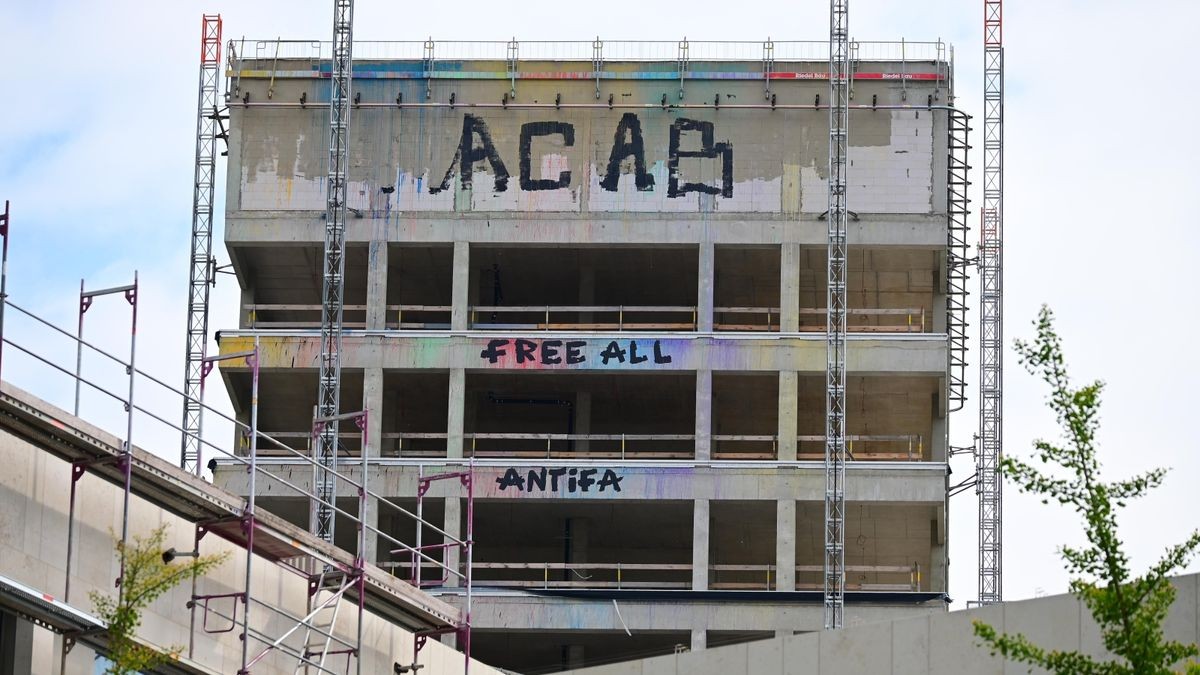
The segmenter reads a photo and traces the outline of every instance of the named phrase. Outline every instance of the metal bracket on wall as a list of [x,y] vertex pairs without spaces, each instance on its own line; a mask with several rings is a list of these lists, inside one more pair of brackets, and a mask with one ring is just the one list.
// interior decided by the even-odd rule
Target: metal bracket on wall
[[689,43],[686,37],[678,43],[678,69],[680,81],[679,98],[681,101],[684,97],[684,82],[689,66]]
[[593,42],[593,73],[595,80],[595,97],[598,101],[601,97],[600,86],[600,81],[603,64],[603,44],[598,35]]
[[763,67],[764,89],[764,98],[769,101],[771,97],[771,78],[774,68],[774,43],[769,37],[763,44]]
[[431,98],[431,88],[432,76],[434,68],[434,62],[435,44],[431,37],[424,43],[423,49],[424,51],[424,68],[426,79],[426,88],[425,97],[427,101]]
[[519,44],[515,37],[507,43],[507,68],[510,81],[510,99],[515,99],[516,95],[515,88],[515,82],[517,70],[519,50]]

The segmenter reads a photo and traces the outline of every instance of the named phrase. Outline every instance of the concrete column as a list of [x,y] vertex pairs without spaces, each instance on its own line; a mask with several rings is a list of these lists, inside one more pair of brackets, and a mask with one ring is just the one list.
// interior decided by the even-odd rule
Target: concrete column
[[8,613],[0,613],[0,675],[32,675],[34,628],[33,623]]
[[386,308],[388,265],[388,243],[384,240],[373,240],[368,245],[368,268],[366,310],[366,328],[372,330],[383,330],[386,326]]
[[584,645],[566,645],[564,652],[564,664],[567,668],[572,669],[582,668],[586,665],[585,660]]
[[793,461],[797,460],[798,404],[798,373],[794,371],[780,371],[779,376],[777,425],[777,460],[782,461]]
[[948,252],[942,251],[937,254],[938,263],[933,285],[934,291],[932,306],[932,316],[926,316],[925,330],[938,333],[947,332],[947,296],[948,284],[947,280],[948,270]]
[[[581,391],[576,394],[574,409],[574,429],[576,434],[585,435],[591,433],[591,419],[592,397],[591,392]],[[574,449],[579,452],[588,452],[590,448],[590,441],[581,439],[574,442]]]
[[701,628],[693,628],[691,631],[691,642],[690,647],[691,651],[698,651],[706,649],[706,630]]
[[242,288],[240,292],[239,321],[241,329],[248,329],[253,326],[254,318],[254,312],[246,307],[255,303],[255,294],[253,288]]
[[[588,266],[581,266],[579,270],[579,295],[578,300],[581,306],[589,306],[595,304],[595,268],[589,264]],[[579,317],[580,322],[585,323],[591,323],[594,319],[594,314],[591,312],[582,312]]]
[[[364,368],[363,408],[367,413],[367,449],[368,457],[377,458],[381,456],[383,446],[382,429],[384,381],[382,368]],[[366,539],[365,559],[370,562],[378,562],[378,536],[369,530]],[[375,499],[370,498],[365,525],[375,528],[379,528],[378,509]],[[377,493],[381,490],[377,479],[374,484],[367,487]],[[372,478],[367,476],[367,481]]]
[[[445,519],[443,528],[446,533],[458,539],[462,539],[462,529],[461,524],[463,501],[457,497],[446,497],[445,502]],[[459,569],[461,557],[458,547],[446,547],[445,552],[445,560],[448,567],[453,570],[464,571]],[[448,586],[456,587],[461,585],[460,579],[451,574],[447,582]],[[443,543],[451,543],[446,538]]]
[[[589,535],[589,521],[585,518],[568,518],[566,522],[567,536],[567,564],[580,564],[588,562]],[[564,581],[571,581],[579,578],[575,571],[569,570],[564,570]],[[586,576],[587,572],[581,572]]]
[[449,369],[449,392],[447,430],[447,457],[454,458],[460,458],[464,456],[464,426],[465,396],[465,370],[461,368]]
[[697,329],[702,332],[708,332],[713,330],[713,310],[715,278],[715,256],[714,245],[710,242],[703,242],[699,246],[697,311]]
[[382,368],[365,368],[363,372],[364,376],[364,385],[362,405],[367,414],[367,449],[371,457],[381,456],[384,443],[382,436],[382,421],[384,413],[384,377]]
[[469,292],[470,274],[469,243],[464,241],[455,241],[454,245],[452,267],[452,297],[451,330],[467,330],[469,326]]
[[708,462],[711,458],[712,379],[712,370],[698,370],[696,374],[696,390],[694,443],[695,453],[696,462]]
[[[442,529],[448,534],[459,539],[462,539],[461,514],[464,506],[461,499],[456,497],[447,497],[444,501],[444,510],[445,518]],[[451,570],[464,571],[459,569],[461,557],[458,547],[446,547],[444,561]],[[442,643],[457,649],[457,634],[449,633],[441,636]],[[450,573],[445,584],[450,587],[458,587],[462,585],[461,580]],[[444,539],[444,543],[450,543],[449,539]]]
[[[948,434],[946,414],[944,410],[939,411],[935,407],[935,412],[931,426],[931,437],[924,440],[923,455],[929,457],[931,461],[940,462],[946,461],[948,453]],[[937,395],[938,403],[944,407],[946,397],[942,395]],[[944,383],[940,391],[945,392]],[[944,378],[941,382],[945,382]]]
[[780,322],[781,332],[794,332],[799,330],[800,271],[801,254],[799,243],[784,243],[781,248],[780,271],[780,297],[781,307]]
[[791,499],[777,500],[776,529],[776,590],[783,591],[795,591],[796,540],[796,522],[797,514],[796,501]]
[[698,499],[694,501],[693,520],[692,586],[692,590],[708,590],[708,576],[710,541],[710,501],[705,499]]
[[931,561],[932,569],[922,572],[919,590],[948,591],[948,552],[946,544],[947,516],[946,503],[935,506],[934,521],[930,524],[933,532],[933,544],[931,548]]

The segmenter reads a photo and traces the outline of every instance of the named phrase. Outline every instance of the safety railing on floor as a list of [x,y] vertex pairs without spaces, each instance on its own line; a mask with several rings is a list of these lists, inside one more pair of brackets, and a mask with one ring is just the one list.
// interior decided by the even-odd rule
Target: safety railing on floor
[[471,327],[477,329],[536,330],[649,331],[691,331],[696,329],[696,306],[643,306],[603,305],[555,306],[471,306]]
[[[921,590],[922,576],[920,563],[908,565],[845,565],[847,575],[846,590],[873,592],[917,592]],[[711,564],[709,588],[724,590],[776,590],[778,586],[778,569],[776,565],[762,564]],[[808,578],[819,578],[824,572],[822,565],[795,565],[795,590],[823,590],[823,582],[804,580]]]
[[[853,461],[921,461],[925,459],[923,436],[918,434],[852,434],[846,436],[848,460]],[[771,460],[778,458],[778,435],[714,434],[712,455],[714,459]],[[797,439],[797,461],[824,461],[824,449],[825,437],[821,435],[799,435]]]
[[[122,452],[118,462],[125,477],[122,541],[127,541],[134,430],[145,423],[195,439],[199,454],[196,463],[197,475],[206,467],[214,474],[221,465],[244,467],[248,484],[245,507],[241,515],[196,523],[196,551],[204,534],[213,533],[245,549],[245,586],[238,591],[213,594],[193,592],[189,605],[194,617],[201,612],[200,630],[207,630],[211,615],[232,629],[240,628],[243,672],[272,655],[286,657],[297,669],[310,668],[312,672],[335,673],[326,662],[331,654],[355,656],[361,651],[364,599],[381,591],[398,603],[416,599],[380,583],[375,566],[367,562],[368,540],[440,567],[447,578],[454,578],[466,588],[465,604],[457,623],[417,633],[417,651],[429,635],[447,632],[462,633],[468,670],[471,599],[471,568],[458,569],[429,556],[428,547],[403,541],[376,526],[378,516],[416,524],[418,532],[428,529],[445,542],[436,546],[459,551],[471,561],[472,521],[468,516],[466,536],[459,536],[436,526],[371,489],[371,457],[365,452],[346,464],[320,465],[307,451],[297,449],[258,428],[259,358],[257,339],[253,350],[205,358],[203,372],[206,377],[219,361],[243,362],[251,372],[249,422],[243,421],[194,399],[135,365],[138,289],[136,280],[131,286],[81,294],[79,333],[73,334],[4,297],[0,314],[0,350],[7,375],[15,366],[45,368],[124,408]],[[303,497],[313,508],[324,507],[355,529],[351,564],[339,563],[263,525],[257,502],[260,488],[272,497]],[[96,296],[121,291],[133,309],[128,362],[81,338],[83,314]],[[251,581],[254,558],[264,557],[307,578],[310,590],[308,614],[300,615],[254,597]],[[246,440],[246,447],[230,450],[198,433],[189,432],[153,408],[163,406],[164,394],[181,402],[186,398],[199,405],[205,415],[235,428]],[[287,475],[275,473],[258,462],[261,447],[313,471],[314,485],[319,472],[327,472],[338,488],[326,500]],[[82,375],[83,354],[101,357],[126,373],[114,381],[129,393],[117,394],[115,384]],[[357,635],[337,635],[328,610],[357,595]],[[78,347],[73,370],[47,354],[54,337]],[[366,410],[339,415],[337,419],[354,420],[361,430],[360,447],[368,446]],[[70,512],[73,520],[76,482],[97,463],[89,461],[73,465]],[[472,469],[457,473],[467,488],[468,514],[472,513],[470,488]],[[154,387],[156,395],[133,396],[137,384]],[[68,536],[67,579],[71,576],[73,537]],[[353,511],[335,498],[338,492],[354,499]],[[316,418],[310,436],[334,419]],[[274,631],[282,625],[291,626],[281,635]],[[45,386],[45,378],[33,378],[36,385]],[[14,330],[14,318],[25,322]],[[24,362],[13,363],[18,354]],[[76,393],[76,415],[80,412]]]
[[[851,308],[846,310],[848,327],[851,332],[925,332],[927,328],[925,308]],[[714,307],[714,329],[720,331],[780,331],[780,308],[776,307]],[[798,310],[800,317],[799,332],[821,332],[825,330],[824,319],[827,311],[823,308],[802,308]]]
[[585,458],[592,459],[689,459],[694,457],[694,436],[690,434],[591,434],[527,433],[469,433],[464,435],[467,446],[464,450],[465,456],[478,458],[555,459]]
[[[274,329],[282,328],[303,329],[320,327],[321,304],[275,303],[255,303],[242,305],[249,328]],[[385,308],[384,328],[406,330],[446,330],[450,328],[451,307],[446,305],[388,304]],[[347,329],[365,329],[367,306],[348,304],[343,307],[347,316],[342,325]]]
[[[695,331],[698,327],[698,307],[678,305],[652,306],[626,305],[528,305],[524,306],[473,306],[469,308],[470,328],[477,330],[578,331]],[[925,308],[852,308],[847,310],[849,331],[862,333],[922,333],[931,329]],[[253,303],[242,305],[248,327],[254,329],[308,329],[320,327],[320,304],[278,303]],[[452,307],[444,305],[386,304],[384,328],[395,330],[449,330]],[[713,309],[715,331],[780,332],[780,307],[718,306]],[[824,330],[824,308],[799,308],[800,332],[820,332]],[[365,329],[367,307],[363,305],[346,305],[344,327],[350,330]]]
[[[477,561],[473,564],[476,584],[490,587],[552,589],[671,589],[684,590],[693,588],[692,563],[636,563],[604,562],[572,563],[505,561]],[[919,562],[908,565],[847,565],[847,573],[855,576],[848,584],[847,589],[870,592],[917,592],[921,590],[922,570]],[[710,564],[708,588],[716,590],[779,590],[777,564]],[[820,565],[799,565],[795,566],[796,590],[821,590],[821,583],[799,579],[824,572]],[[412,562],[385,563],[399,576],[408,575]]]
[[[594,434],[542,433],[465,433],[464,456],[485,459],[604,459],[627,460],[694,460],[694,434]],[[858,462],[921,461],[925,459],[924,439],[921,434],[853,434],[847,436],[849,460]],[[721,460],[772,461],[778,459],[778,439],[777,435],[733,434],[712,434],[711,458]],[[446,457],[447,432],[383,432],[381,454],[385,457],[420,458]],[[799,435],[797,439],[797,461],[823,461],[824,435]],[[343,456],[358,456],[357,434],[343,432]],[[304,432],[273,432],[269,436],[279,439],[305,439],[308,435]],[[259,455],[285,456],[287,454],[260,447]]]
[[[354,41],[353,50],[355,60],[387,59],[420,61],[457,60],[509,61],[514,58],[524,61],[579,61],[588,62],[635,61],[688,62],[711,61],[826,61],[828,57],[828,41],[779,41],[770,39],[749,41],[666,40],[660,41],[596,40],[520,40],[466,41],[462,40]],[[299,59],[317,62],[330,59],[331,42],[318,40],[246,39],[229,41],[241,59],[262,62]],[[854,41],[859,59],[882,61],[933,61],[946,59],[947,44],[942,41],[902,41]]]

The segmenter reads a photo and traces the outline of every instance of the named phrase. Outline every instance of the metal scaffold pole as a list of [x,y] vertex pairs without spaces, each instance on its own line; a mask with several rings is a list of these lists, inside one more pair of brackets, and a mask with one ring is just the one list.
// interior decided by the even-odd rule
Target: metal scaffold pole
[[829,49],[830,121],[828,184],[827,297],[827,330],[825,456],[824,528],[824,627],[829,630],[841,627],[843,620],[845,575],[844,554],[846,433],[845,418],[846,365],[847,203],[847,151],[849,79],[848,0],[831,0]]
[[998,469],[1002,451],[1003,281],[1003,78],[1002,1],[984,0],[984,163],[982,225],[978,255],[980,280],[980,399],[979,444],[977,454],[977,493],[979,498],[978,535],[979,573],[978,600],[982,605],[1002,601],[1002,477]]
[[334,540],[336,485],[335,475],[337,463],[341,368],[340,356],[342,339],[345,224],[347,213],[347,176],[352,67],[353,0],[334,0],[330,111],[330,126],[326,221],[323,264],[321,350],[316,417],[333,420],[322,426],[315,443],[314,486],[317,498],[313,501],[311,530],[324,541]]
[[222,23],[220,15],[205,15],[202,21],[193,201],[186,334],[186,352],[181,450],[181,468],[199,476],[202,466],[200,437],[203,420],[203,365],[206,357],[210,293],[213,275],[212,230],[215,177],[215,151],[220,115],[217,108],[220,77],[220,56]]

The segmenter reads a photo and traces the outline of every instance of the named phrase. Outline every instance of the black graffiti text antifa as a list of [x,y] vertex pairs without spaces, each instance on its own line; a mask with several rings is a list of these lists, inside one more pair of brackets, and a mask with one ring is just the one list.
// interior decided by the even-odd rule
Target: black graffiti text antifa
[[[669,138],[668,177],[667,197],[676,198],[692,192],[733,197],[733,148],[731,142],[714,142],[714,128],[711,122],[679,118],[671,124]],[[463,189],[472,187],[474,164],[486,161],[492,171],[494,192],[507,191],[510,175],[494,144],[490,130],[484,120],[471,114],[465,114],[459,146],[440,184],[430,184],[429,192],[434,195],[450,188],[457,169]],[[600,187],[606,191],[617,192],[622,162],[630,158],[633,162],[635,185],[638,191],[654,191],[655,177],[647,172],[641,123],[635,113],[625,113],[618,123],[606,168]],[[539,191],[569,188],[572,178],[571,170],[561,171],[556,179],[532,179],[532,144],[535,137],[560,136],[564,147],[574,147],[575,132],[573,124],[556,121],[527,122],[521,126],[519,146],[519,184],[522,191]],[[680,182],[679,160],[688,158],[721,159],[721,187],[693,182]],[[699,132],[700,149],[686,150],[681,148],[684,132]]]
[[620,482],[624,479],[611,469],[603,469],[603,474],[596,478],[601,470],[592,468],[579,469],[575,468],[556,468],[550,469],[542,468],[530,469],[524,477],[516,468],[508,468],[503,475],[495,479],[501,492],[512,487],[518,492],[547,491],[558,492],[561,486],[567,493],[588,492],[593,486],[597,486],[596,492],[604,492],[610,489],[615,492],[621,492]]

